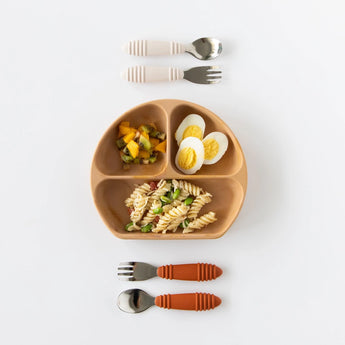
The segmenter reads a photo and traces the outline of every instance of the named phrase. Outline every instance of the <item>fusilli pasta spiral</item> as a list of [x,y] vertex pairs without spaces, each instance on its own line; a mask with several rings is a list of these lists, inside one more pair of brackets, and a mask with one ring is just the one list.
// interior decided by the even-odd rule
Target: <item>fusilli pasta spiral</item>
[[193,221],[189,223],[188,227],[183,230],[183,233],[187,233],[192,232],[195,230],[198,230],[216,221],[215,213],[211,211],[211,212],[208,213],[204,215],[199,218],[197,218]]
[[157,186],[158,187],[151,195],[148,202],[147,208],[150,208],[154,200],[159,200],[159,198],[165,194],[170,190],[171,186],[172,185],[165,180],[160,180],[160,181]]
[[189,209],[189,207],[183,204],[179,206],[174,208],[169,211],[163,216],[160,219],[156,227],[153,231],[155,232],[159,232],[165,230],[170,222],[174,219],[176,218],[180,218],[186,215]]
[[180,180],[179,182],[181,191],[183,190],[187,192],[191,195],[196,196],[200,195],[203,191],[202,188],[199,187],[193,184],[183,180]]
[[211,202],[211,194],[207,193],[203,194],[201,194],[194,199],[193,203],[192,203],[189,211],[188,212],[188,218],[193,219],[197,218],[197,215],[202,207],[206,204],[210,202]]
[[133,222],[133,223],[137,223],[142,217],[145,212],[147,203],[149,198],[148,196],[144,196],[141,194],[139,194],[133,202],[134,210],[131,214],[130,217]]
[[125,200],[125,205],[128,207],[133,207],[134,200],[135,200],[138,195],[144,195],[150,192],[151,188],[150,188],[149,184],[145,183],[141,185],[135,188],[135,189],[130,196],[130,197]]
[[153,211],[161,206],[161,204],[158,200],[154,200],[149,210],[145,216],[142,220],[141,224],[144,225],[151,223],[154,219],[155,219],[156,215]]

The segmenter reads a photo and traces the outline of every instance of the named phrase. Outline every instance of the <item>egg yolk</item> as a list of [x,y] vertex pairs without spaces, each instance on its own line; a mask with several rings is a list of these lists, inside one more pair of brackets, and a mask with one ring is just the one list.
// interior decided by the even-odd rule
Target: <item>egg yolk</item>
[[186,128],[183,133],[183,139],[187,138],[188,137],[195,137],[201,140],[202,140],[202,135],[203,137],[202,131],[200,127],[196,125],[191,125]]
[[189,170],[190,169],[196,164],[197,158],[196,152],[190,147],[186,147],[181,150],[179,155],[178,158],[178,166],[185,170]]
[[217,141],[215,139],[211,138],[209,139],[208,139],[203,142],[204,148],[204,159],[209,160],[213,159],[217,154],[219,150],[219,145]]

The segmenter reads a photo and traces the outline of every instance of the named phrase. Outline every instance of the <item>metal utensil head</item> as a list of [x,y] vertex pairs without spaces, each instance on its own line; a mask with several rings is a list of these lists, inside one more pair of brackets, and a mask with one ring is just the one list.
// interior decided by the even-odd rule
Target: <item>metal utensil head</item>
[[193,43],[186,47],[186,52],[190,53],[192,55],[201,60],[210,60],[215,58],[219,56],[222,51],[222,45],[221,43],[218,39],[205,37],[195,40]]
[[139,313],[144,311],[153,305],[154,305],[155,298],[144,291],[140,289],[130,289],[120,293],[118,297],[117,304],[120,310],[129,313]]
[[118,272],[117,274],[119,279],[129,281],[140,281],[149,279],[153,277],[157,276],[157,267],[151,265],[146,263],[140,262],[122,262],[118,267]]
[[222,76],[221,75],[221,71],[218,66],[200,66],[202,67],[197,67],[184,71],[184,76],[183,78],[194,83],[203,84],[214,84],[220,82]]

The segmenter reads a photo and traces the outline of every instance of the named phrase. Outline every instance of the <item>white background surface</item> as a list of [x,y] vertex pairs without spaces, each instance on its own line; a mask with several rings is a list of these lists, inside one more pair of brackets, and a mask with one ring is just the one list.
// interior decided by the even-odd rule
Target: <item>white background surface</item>
[[[345,343],[344,318],[345,301],[344,200],[345,185],[344,100],[345,27],[343,1],[254,1],[174,1],[168,6],[162,1],[79,1],[8,1],[0,4],[0,103],[1,206],[0,277],[0,343],[5,345],[20,344],[34,345],[143,344],[209,343],[246,345],[253,344],[336,345]],[[102,134],[118,115],[139,103],[160,98],[178,98],[198,103],[210,109],[223,118],[238,137],[246,156],[249,175],[248,194],[239,218],[225,236],[217,240],[199,241],[125,241],[117,239],[105,228],[93,204],[89,184],[89,171],[94,150]],[[139,63],[188,67],[206,64],[188,55],[171,58],[137,58],[124,55],[119,47],[129,39],[173,39],[186,43],[201,36],[216,36],[224,42],[224,53],[214,62],[224,69],[224,81],[218,86],[202,86],[183,82],[154,85],[131,85],[119,79],[120,69]],[[118,292],[131,287],[141,287],[152,294],[201,291],[216,293],[223,299],[222,305],[214,311],[199,313],[162,310],[156,307],[137,315],[121,313],[115,305]],[[129,259],[148,261],[157,265],[198,261],[212,262],[224,268],[224,276],[210,283],[172,282],[157,279],[136,283],[118,282],[114,272],[117,262]]]

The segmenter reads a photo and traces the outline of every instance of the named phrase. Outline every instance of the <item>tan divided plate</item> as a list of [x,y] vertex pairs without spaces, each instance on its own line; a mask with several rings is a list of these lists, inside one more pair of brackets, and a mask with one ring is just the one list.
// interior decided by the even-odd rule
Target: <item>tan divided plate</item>
[[[247,170],[244,156],[241,148],[234,134],[220,118],[210,111],[198,105],[186,101],[165,99],[152,101],[139,105],[123,114],[111,125],[102,138],[97,147],[92,164],[91,175],[91,187],[96,206],[102,218],[113,234],[122,239],[208,239],[217,238],[223,235],[235,220],[242,206],[245,196],[247,185]],[[217,221],[198,231],[192,233],[184,234],[179,230],[175,232],[161,233],[142,233],[138,231],[128,232],[124,230],[125,225],[130,221],[127,209],[124,204],[124,200],[131,194],[137,184],[162,179],[183,179],[191,182],[201,187],[213,195],[212,202],[203,207],[199,215],[212,211],[216,213]],[[228,150],[222,158],[214,165],[204,165],[195,175],[185,175],[179,171],[175,165],[175,158],[178,148],[174,134],[181,121],[189,114],[200,114],[206,122],[205,137],[209,132],[220,131],[227,135],[229,142]],[[160,153],[159,157],[156,163],[149,165],[131,165],[128,171],[123,170],[116,143],[118,132],[118,126],[121,121],[130,121],[131,126],[138,126],[144,123],[154,122],[158,129],[167,133],[167,150],[165,154]]]

